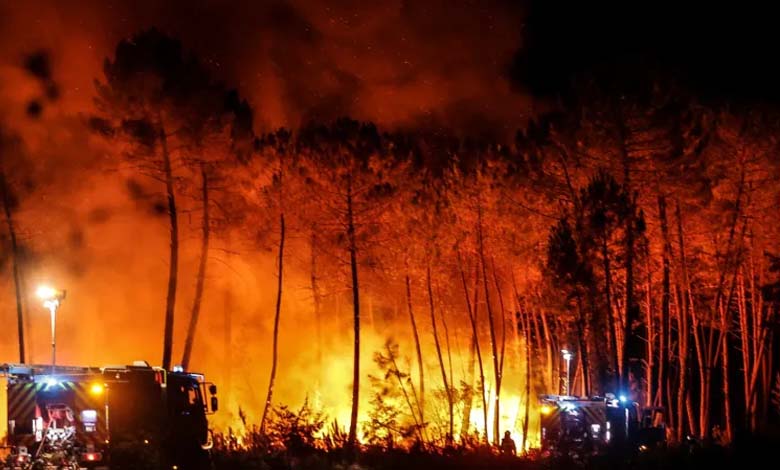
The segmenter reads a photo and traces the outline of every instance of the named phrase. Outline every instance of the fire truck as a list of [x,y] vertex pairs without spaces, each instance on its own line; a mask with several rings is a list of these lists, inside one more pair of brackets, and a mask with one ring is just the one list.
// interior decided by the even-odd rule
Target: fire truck
[[177,367],[173,371],[151,366],[142,360],[127,366],[74,367],[7,364],[0,366],[0,373],[6,381],[7,401],[7,455],[0,467],[4,470],[59,470],[129,468],[155,468],[189,470],[209,469],[210,464],[209,453],[213,440],[207,417],[218,410],[217,388],[200,374],[186,372]]
[[540,395],[540,431],[542,451],[549,453],[600,453],[611,448],[645,450],[658,446],[665,441],[665,429],[662,408],[641,408],[638,403],[630,401],[624,396],[616,397],[608,393],[606,397],[581,397],[557,395]]

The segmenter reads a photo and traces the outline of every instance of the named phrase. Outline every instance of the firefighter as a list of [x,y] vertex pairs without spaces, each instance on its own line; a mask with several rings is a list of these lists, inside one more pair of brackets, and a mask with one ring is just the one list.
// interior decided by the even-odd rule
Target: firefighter
[[515,442],[510,435],[510,431],[506,430],[504,434],[501,444],[501,453],[505,455],[509,455],[516,456],[516,446]]

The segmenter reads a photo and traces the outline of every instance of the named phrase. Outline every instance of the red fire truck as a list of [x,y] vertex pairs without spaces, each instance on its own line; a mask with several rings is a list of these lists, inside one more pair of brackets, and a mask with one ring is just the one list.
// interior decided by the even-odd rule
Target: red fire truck
[[662,408],[644,408],[622,396],[608,395],[604,397],[581,397],[557,395],[541,395],[540,400],[540,424],[542,450],[546,452],[568,454],[597,453],[612,448],[645,450],[663,444],[665,440],[665,429]]
[[6,470],[132,468],[134,459],[145,459],[145,464],[164,469],[200,470],[209,468],[209,452],[213,440],[206,416],[217,411],[216,386],[207,382],[202,374],[191,373],[178,369],[168,371],[139,361],[127,366],[82,367],[12,364],[0,365],[0,374],[5,377],[7,393],[7,457],[0,467]]

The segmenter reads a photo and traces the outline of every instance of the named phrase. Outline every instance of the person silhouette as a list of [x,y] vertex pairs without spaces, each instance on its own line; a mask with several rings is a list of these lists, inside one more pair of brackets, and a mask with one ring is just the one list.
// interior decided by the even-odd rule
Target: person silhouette
[[501,453],[505,455],[516,455],[516,446],[515,441],[511,438],[510,431],[506,430],[504,434],[501,444]]

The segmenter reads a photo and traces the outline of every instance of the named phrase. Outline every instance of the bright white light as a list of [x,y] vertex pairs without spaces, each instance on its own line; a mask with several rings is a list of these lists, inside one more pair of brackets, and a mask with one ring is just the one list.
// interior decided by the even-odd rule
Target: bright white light
[[620,395],[619,399],[621,403],[623,403],[627,402],[627,397],[624,395]]
[[46,383],[48,387],[53,387],[59,384],[58,380],[54,378],[49,378]]
[[181,365],[175,365],[173,368],[173,372],[177,373],[181,373],[185,371]]
[[561,352],[563,356],[563,359],[567,361],[571,360],[573,356],[572,353],[565,349],[564,348]]
[[46,285],[42,285],[37,288],[36,293],[37,297],[42,300],[51,300],[57,297],[58,291],[50,286]]

